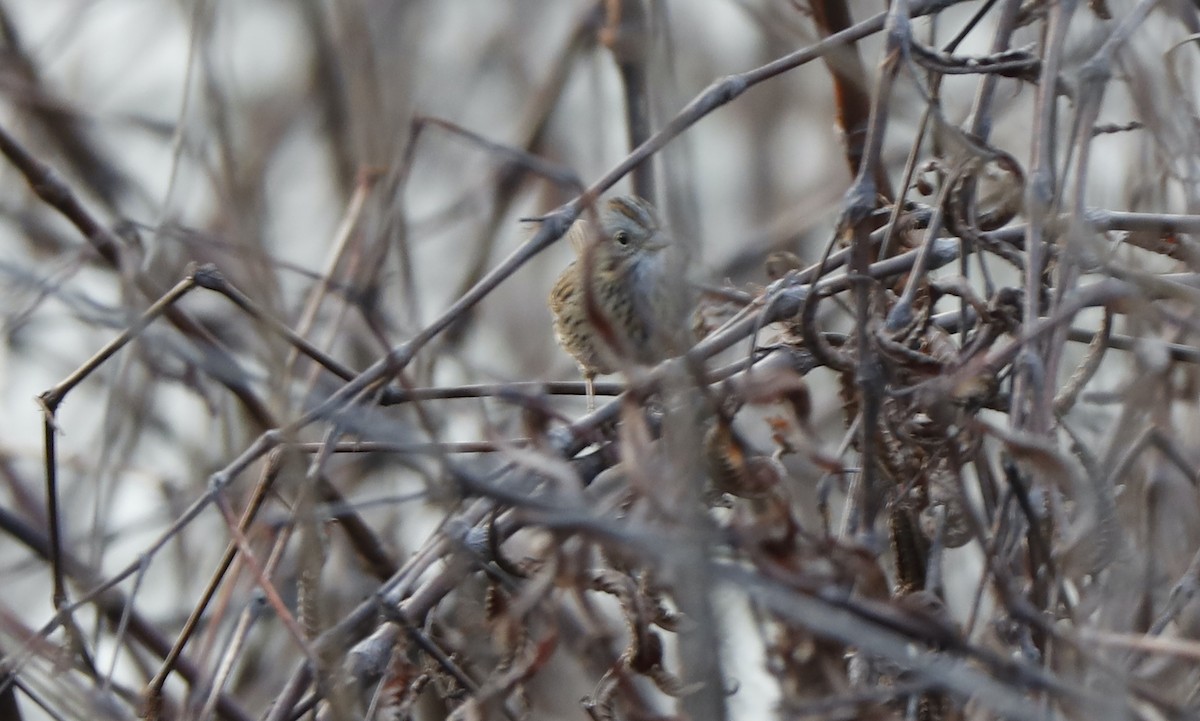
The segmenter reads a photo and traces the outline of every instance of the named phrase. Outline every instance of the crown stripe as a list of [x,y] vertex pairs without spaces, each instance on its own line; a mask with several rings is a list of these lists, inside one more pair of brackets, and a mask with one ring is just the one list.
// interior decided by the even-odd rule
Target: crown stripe
[[622,215],[633,221],[640,226],[652,230],[658,229],[659,223],[653,208],[643,199],[633,196],[621,196],[609,200],[607,204],[607,211]]

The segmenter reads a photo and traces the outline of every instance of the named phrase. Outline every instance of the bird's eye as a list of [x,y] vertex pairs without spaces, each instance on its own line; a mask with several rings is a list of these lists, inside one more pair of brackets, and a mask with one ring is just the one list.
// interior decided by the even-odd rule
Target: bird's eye
[[624,246],[628,245],[630,239],[629,234],[625,231],[621,230],[616,232],[614,239],[619,245]]

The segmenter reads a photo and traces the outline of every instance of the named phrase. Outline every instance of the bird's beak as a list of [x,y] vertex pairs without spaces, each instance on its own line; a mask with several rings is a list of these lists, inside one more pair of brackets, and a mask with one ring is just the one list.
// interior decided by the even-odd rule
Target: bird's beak
[[648,251],[657,252],[665,249],[669,247],[670,243],[668,240],[664,239],[655,241],[651,240],[644,243],[643,248]]

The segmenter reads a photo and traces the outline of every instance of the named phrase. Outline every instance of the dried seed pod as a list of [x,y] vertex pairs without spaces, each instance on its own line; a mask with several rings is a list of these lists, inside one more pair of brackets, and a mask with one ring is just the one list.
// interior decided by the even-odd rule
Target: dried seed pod
[[771,457],[753,453],[746,443],[727,420],[719,418],[704,436],[704,448],[705,460],[715,487],[720,491],[744,498],[759,498],[778,486],[785,473],[781,464]]

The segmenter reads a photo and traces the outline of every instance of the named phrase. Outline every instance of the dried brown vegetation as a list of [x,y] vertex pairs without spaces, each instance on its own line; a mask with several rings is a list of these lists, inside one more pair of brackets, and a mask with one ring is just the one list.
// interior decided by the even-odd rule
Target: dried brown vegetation
[[[132,21],[109,0],[78,16],[27,2],[0,2],[2,90],[0,228],[6,289],[0,510],[0,718],[319,719],[541,718],[1186,719],[1199,713],[1200,496],[1197,441],[1200,190],[1198,8],[1164,1],[893,0],[891,4],[709,0],[191,2]],[[620,190],[653,199],[688,252],[699,299],[691,348],[651,368],[630,363],[597,385],[596,410],[552,337],[544,298],[568,256],[558,239],[601,198]],[[157,87],[137,70],[174,59],[179,72]],[[110,79],[70,54],[115,59]]]

